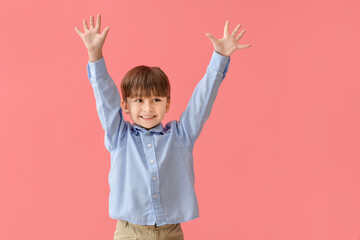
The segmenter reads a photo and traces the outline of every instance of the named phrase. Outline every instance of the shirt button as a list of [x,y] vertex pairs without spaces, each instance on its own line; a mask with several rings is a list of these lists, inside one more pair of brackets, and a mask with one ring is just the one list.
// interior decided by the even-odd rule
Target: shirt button
[[148,145],[147,143],[147,147],[150,148],[151,146],[150,142]]
[[150,135],[150,132],[145,133],[148,135]]
[[157,179],[158,178],[154,176],[153,179],[153,181],[156,181]]
[[155,194],[154,193],[153,198],[157,198],[157,195]]
[[150,163],[154,163],[154,160],[150,160]]

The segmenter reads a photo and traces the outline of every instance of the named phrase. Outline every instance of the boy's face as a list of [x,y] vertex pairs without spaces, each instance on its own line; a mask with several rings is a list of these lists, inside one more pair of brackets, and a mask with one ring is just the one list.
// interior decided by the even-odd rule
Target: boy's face
[[138,125],[148,130],[154,127],[160,123],[163,119],[165,115],[169,110],[170,104],[170,100],[167,100],[167,97],[157,97],[153,96],[149,98],[142,98],[138,97],[130,98],[128,96],[127,101],[121,100],[122,109],[123,109],[125,113],[129,114],[133,122]]

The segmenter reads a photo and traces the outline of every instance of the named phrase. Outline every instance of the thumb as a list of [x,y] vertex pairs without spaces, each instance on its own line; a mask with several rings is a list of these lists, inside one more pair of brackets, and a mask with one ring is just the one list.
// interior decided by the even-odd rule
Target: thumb
[[106,38],[107,35],[110,28],[109,26],[107,27],[103,30],[103,31],[101,35],[102,35],[102,37]]
[[217,40],[214,36],[209,33],[204,34],[210,39],[213,44],[215,44]]

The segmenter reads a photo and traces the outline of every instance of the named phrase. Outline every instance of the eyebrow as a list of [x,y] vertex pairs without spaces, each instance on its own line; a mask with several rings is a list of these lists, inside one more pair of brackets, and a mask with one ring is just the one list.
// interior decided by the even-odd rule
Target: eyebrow
[[136,97],[128,97],[130,98],[137,99],[150,98],[150,99],[153,98],[165,98],[167,97],[157,96],[153,96],[149,97],[141,96],[143,97],[139,96],[134,96]]

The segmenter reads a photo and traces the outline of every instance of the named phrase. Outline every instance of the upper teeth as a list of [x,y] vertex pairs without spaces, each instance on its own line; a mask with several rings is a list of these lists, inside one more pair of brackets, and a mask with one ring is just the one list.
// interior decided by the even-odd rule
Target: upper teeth
[[141,116],[144,118],[153,118],[155,116]]

